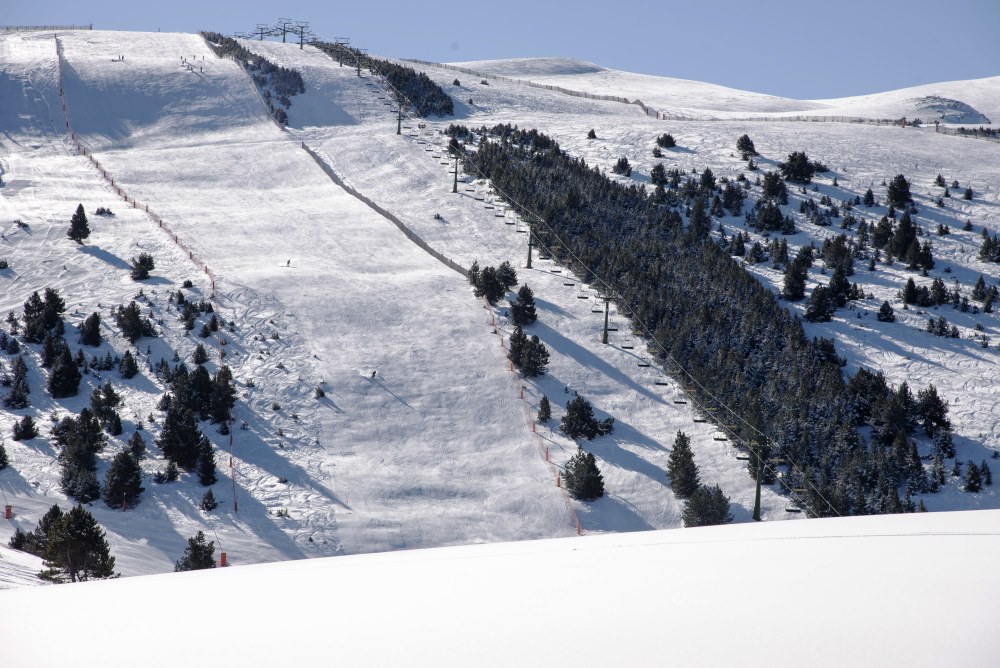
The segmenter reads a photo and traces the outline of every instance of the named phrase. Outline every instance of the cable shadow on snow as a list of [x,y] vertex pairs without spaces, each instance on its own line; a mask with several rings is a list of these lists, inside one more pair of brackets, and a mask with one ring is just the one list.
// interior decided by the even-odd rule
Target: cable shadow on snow
[[540,321],[536,321],[531,327],[531,334],[538,334],[547,346],[577,361],[580,365],[597,371],[620,384],[629,388],[654,402],[666,404],[665,399],[644,387],[626,375],[616,367],[607,362],[594,353],[566,337],[548,325]]

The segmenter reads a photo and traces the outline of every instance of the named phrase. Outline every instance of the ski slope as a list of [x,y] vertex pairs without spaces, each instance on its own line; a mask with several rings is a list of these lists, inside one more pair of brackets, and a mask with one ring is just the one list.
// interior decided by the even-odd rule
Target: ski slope
[[[669,130],[680,145],[662,160],[666,167],[733,177],[746,166],[733,153],[737,136],[750,132],[766,170],[798,149],[832,167],[809,196],[859,194],[902,171],[912,180],[922,226],[950,223],[953,235],[933,238],[940,275],[969,287],[979,273],[996,284],[998,268],[976,260],[980,230],[1000,231],[1000,171],[996,144],[933,134],[933,130],[836,124],[656,121],[631,105],[591,100],[494,79],[487,85],[446,68],[425,68],[455,99],[455,118],[410,119],[398,136],[395,115],[377,78],[339,65],[313,47],[247,40],[245,46],[303,74],[307,93],[293,97],[286,132],[272,124],[249,78],[234,62],[218,59],[197,35],[90,31],[60,33],[61,63],[51,33],[0,36],[0,139],[2,252],[13,261],[0,289],[0,310],[19,310],[30,291],[57,286],[70,303],[70,324],[128,300],[140,289],[127,275],[128,259],[143,250],[158,260],[153,281],[142,286],[165,335],[136,347],[144,363],[189,358],[200,338],[184,335],[169,297],[189,278],[195,299],[211,298],[211,279],[146,213],[128,207],[72,145],[63,127],[59,75],[75,135],[130,196],[148,205],[216,277],[215,307],[232,329],[208,341],[213,373],[221,350],[239,384],[231,470],[228,438],[203,425],[218,449],[220,509],[208,514],[197,508],[203,489],[190,476],[171,486],[148,483],[141,505],[126,513],[92,505],[125,576],[170,571],[190,535],[204,529],[238,565],[322,556],[572,535],[627,531],[681,527],[682,504],[669,489],[665,466],[677,430],[690,435],[703,482],[723,487],[737,522],[749,522],[754,486],[731,443],[691,405],[676,404],[682,389],[654,367],[638,366],[652,357],[612,303],[611,320],[618,328],[608,346],[600,344],[601,303],[587,285],[537,255],[529,271],[524,229],[476,175],[461,174],[455,195],[441,131],[453,122],[476,126],[507,122],[548,132],[567,151],[607,170],[624,154],[633,163],[633,180],[648,184],[653,138]],[[910,274],[898,265],[869,273],[859,264],[856,277],[873,296],[824,325],[806,325],[809,335],[834,337],[851,373],[861,366],[881,369],[892,383],[935,384],[950,403],[960,460],[981,461],[1000,449],[994,347],[984,350],[970,338],[977,323],[994,343],[1000,341],[997,318],[941,310],[962,329],[963,340],[935,339],[921,331],[929,314],[903,311],[895,294]],[[503,307],[485,309],[460,274],[414,245],[398,228],[330,179],[323,169],[389,212],[438,252],[463,267],[511,262],[535,294],[541,318],[532,328],[552,353],[548,375],[527,383],[509,370],[503,345],[512,330]],[[679,82],[662,100],[646,97],[663,82],[647,81],[633,91],[597,65],[511,61],[502,72],[511,77],[562,76],[561,84],[601,94],[634,95],[677,116],[794,112],[797,102]],[[44,438],[5,444],[13,466],[0,473],[0,488],[14,501],[16,520],[0,525],[3,543],[17,526],[29,531],[52,503],[68,504],[59,487],[54,448]],[[584,445],[598,457],[608,494],[594,503],[573,503],[556,484],[558,469],[577,449],[556,429],[565,404],[576,392],[592,401],[600,417],[615,417],[616,433]],[[145,370],[140,380],[126,384],[125,439],[142,418],[151,450],[143,468],[150,475],[164,465],[154,445],[163,384]],[[99,378],[86,377],[79,398],[55,404],[41,390],[45,379],[34,364],[31,409],[0,412],[0,433],[28,411],[42,422],[53,412],[80,411]],[[937,494],[921,497],[931,511],[999,507],[994,489],[968,495],[953,481]],[[78,203],[115,209],[115,219],[92,218],[93,235],[82,249],[64,239],[68,218]],[[990,115],[994,82],[989,78],[938,89]],[[973,202],[954,197],[943,212],[931,206],[937,172],[975,187]],[[763,517],[769,521],[796,517],[777,487],[763,489]],[[788,241],[793,250],[841,231],[801,224]],[[541,395],[552,400],[554,421],[531,428]],[[896,307],[897,323],[876,323],[874,313],[885,298]],[[780,288],[781,274],[765,264],[748,267],[764,282]],[[123,352],[128,344],[106,327],[109,342],[96,352]],[[729,233],[745,228],[741,217],[721,220]],[[818,265],[810,272],[810,287],[827,279]],[[102,454],[102,472],[122,439]],[[973,233],[959,229],[966,217],[976,224]]]
[[[92,667],[139,662],[152,668],[189,661],[220,666],[323,665],[333,663],[355,666],[732,666],[761,667],[790,662],[817,667],[909,665],[914,668],[994,665],[1000,644],[993,627],[1000,586],[994,567],[1000,555],[999,510],[781,522],[432,549],[272,564],[0,592],[3,609],[16,611],[3,624],[4,658],[11,665]],[[96,618],[114,621],[115,642],[97,644],[92,627],[73,622],[81,608]],[[148,615],[128,614],[139,600],[154,606],[159,619],[170,619],[175,641],[163,642],[163,624],[151,623]],[[53,627],[59,628],[59,642],[50,641]]]

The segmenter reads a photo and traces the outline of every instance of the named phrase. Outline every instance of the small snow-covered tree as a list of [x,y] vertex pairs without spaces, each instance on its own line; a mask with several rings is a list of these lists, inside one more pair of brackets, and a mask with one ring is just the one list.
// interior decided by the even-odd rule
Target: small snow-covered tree
[[577,454],[570,458],[565,467],[563,476],[567,490],[574,499],[585,501],[590,501],[601,497],[604,493],[603,477],[597,465],[595,456],[591,453],[578,450]]
[[544,394],[539,401],[539,407],[537,415],[537,420],[543,423],[551,419],[551,406],[547,397]]
[[725,524],[732,521],[733,517],[729,510],[730,501],[718,485],[710,486],[699,486],[687,501],[682,516],[684,527],[692,527]]
[[83,206],[81,202],[70,220],[70,227],[67,234],[69,238],[79,244],[90,235],[90,231],[86,214]]
[[127,448],[116,454],[107,472],[104,485],[102,489],[102,496],[107,506],[113,508],[123,508],[133,507],[139,502],[139,498],[144,489],[141,483],[141,471],[137,459]]
[[174,572],[215,568],[214,547],[214,541],[206,542],[206,538],[203,531],[198,531],[196,535],[188,539],[186,549],[183,557],[176,562]]

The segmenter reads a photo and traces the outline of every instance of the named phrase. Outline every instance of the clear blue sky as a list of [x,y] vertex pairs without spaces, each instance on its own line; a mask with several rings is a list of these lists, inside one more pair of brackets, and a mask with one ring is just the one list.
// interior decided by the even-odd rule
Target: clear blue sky
[[98,29],[190,32],[205,29],[227,33],[251,31],[257,23],[274,23],[279,16],[308,21],[321,38],[350,37],[352,44],[380,55],[447,61],[539,56],[573,57],[616,69],[705,81],[748,90],[799,98],[842,97],[940,81],[1000,75],[1000,0],[822,0],[713,0],[553,1],[546,0],[444,1],[299,1],[127,0],[1,0],[0,24],[92,23]]

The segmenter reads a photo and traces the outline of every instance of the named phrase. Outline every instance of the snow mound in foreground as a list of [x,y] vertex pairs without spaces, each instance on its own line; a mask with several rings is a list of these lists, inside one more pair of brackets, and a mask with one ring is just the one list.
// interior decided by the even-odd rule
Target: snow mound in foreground
[[[905,666],[988,665],[998,655],[1000,640],[992,627],[1000,583],[995,566],[1000,551],[999,510],[754,524],[457,547],[319,559],[2,592],[0,604],[19,613],[4,620],[5,664],[79,667],[117,665],[141,655],[145,666],[175,666],[185,657],[197,656],[200,665],[340,665],[497,666],[637,666],[670,665],[774,666],[776,656],[793,657],[808,666]],[[116,641],[88,654],[79,648],[93,646],[92,627],[70,623],[84,606],[93,618],[113,620]],[[154,601],[159,619],[171,619],[178,643],[164,643],[162,625],[150,624],[148,616],[123,614],[138,601]],[[927,574],[948,573],[948,586],[926,586]],[[59,628],[59,643],[50,643],[52,628]],[[934,634],[926,634],[928,619],[934,619]]]

